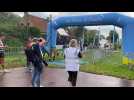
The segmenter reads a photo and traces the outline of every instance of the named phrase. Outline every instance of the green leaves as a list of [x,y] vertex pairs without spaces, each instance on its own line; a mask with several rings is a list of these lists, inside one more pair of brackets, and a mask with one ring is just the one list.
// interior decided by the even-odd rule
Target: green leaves
[[37,37],[41,36],[40,35],[40,30],[38,28],[34,27],[30,27],[29,29],[29,33],[30,32],[32,36]]
[[117,32],[113,30],[112,29],[109,33],[109,37],[108,35],[107,40],[111,41],[112,44],[113,42],[113,34],[114,36],[114,42],[117,43],[117,41],[119,38],[119,36]]
[[21,18],[15,15],[14,15],[10,12],[0,12],[0,32],[4,32],[6,34],[4,35],[15,34],[15,31],[17,30],[15,30],[17,26],[17,24],[21,19]]

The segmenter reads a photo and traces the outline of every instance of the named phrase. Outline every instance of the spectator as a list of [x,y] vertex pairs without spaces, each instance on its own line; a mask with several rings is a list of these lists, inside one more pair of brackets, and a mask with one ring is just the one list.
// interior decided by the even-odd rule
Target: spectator
[[5,61],[4,63],[5,50],[3,50],[7,47],[5,46],[4,46],[3,42],[5,39],[4,33],[3,35],[1,32],[0,37],[0,64],[2,68],[2,72],[9,72],[9,71],[5,69],[5,63],[4,65]]
[[25,48],[25,52],[27,64],[26,68],[27,66],[29,72],[30,71],[31,73],[32,70],[32,66],[31,68],[32,64],[32,56],[31,52],[32,54],[31,48],[32,50],[32,45],[33,43],[31,38],[29,38],[26,44]]

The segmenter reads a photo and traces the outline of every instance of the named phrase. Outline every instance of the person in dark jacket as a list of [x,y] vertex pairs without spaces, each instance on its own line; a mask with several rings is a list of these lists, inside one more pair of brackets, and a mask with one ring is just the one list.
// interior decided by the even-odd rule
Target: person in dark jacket
[[40,87],[40,80],[41,74],[43,70],[43,64],[44,62],[45,66],[49,66],[48,65],[46,62],[46,61],[43,60],[43,54],[41,49],[45,44],[46,43],[45,39],[41,38],[39,38],[38,41],[39,42],[35,44],[32,46],[33,52],[33,57],[34,57],[32,62],[33,62],[34,67],[32,79],[32,86],[35,87]]
[[32,44],[33,42],[31,38],[29,38],[26,44],[24,51],[25,51],[26,59],[27,62],[26,63],[27,66],[26,66],[29,72],[30,71],[31,73],[32,70],[32,66],[31,68],[32,62],[32,53],[31,55],[32,51],[31,53]]

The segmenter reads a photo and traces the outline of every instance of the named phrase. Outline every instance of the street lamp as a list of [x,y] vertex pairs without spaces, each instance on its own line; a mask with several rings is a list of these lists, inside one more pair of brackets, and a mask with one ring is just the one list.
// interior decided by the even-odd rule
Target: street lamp
[[26,32],[28,37],[31,37],[31,34],[29,32],[29,27],[30,23],[29,22],[29,17],[28,19],[29,15],[28,12],[24,12],[24,17],[26,25]]
[[31,34],[29,32],[29,23],[27,21],[27,31],[28,37],[31,37]]
[[114,29],[113,38],[113,48],[116,46],[114,45],[115,43],[114,39],[115,41],[115,30],[116,32],[115,27],[114,25]]
[[[100,25],[98,28],[98,44],[101,44],[100,43]],[[99,45],[99,46],[100,46],[101,45]]]

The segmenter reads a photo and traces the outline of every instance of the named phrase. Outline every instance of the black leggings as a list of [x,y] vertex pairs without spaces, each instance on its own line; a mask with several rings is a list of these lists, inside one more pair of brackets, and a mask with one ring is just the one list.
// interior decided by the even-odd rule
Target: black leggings
[[69,76],[68,81],[70,81],[72,85],[72,86],[76,86],[77,77],[77,73],[79,72],[76,71],[68,71]]

